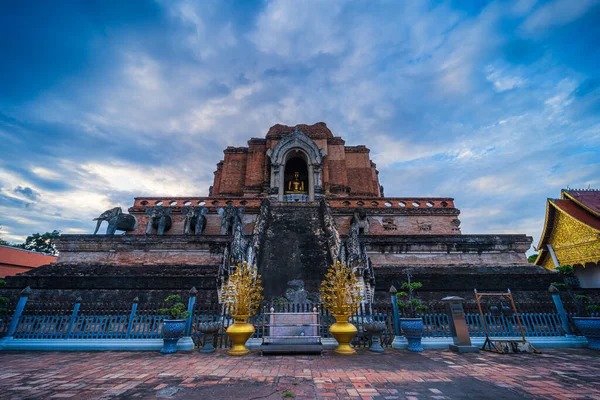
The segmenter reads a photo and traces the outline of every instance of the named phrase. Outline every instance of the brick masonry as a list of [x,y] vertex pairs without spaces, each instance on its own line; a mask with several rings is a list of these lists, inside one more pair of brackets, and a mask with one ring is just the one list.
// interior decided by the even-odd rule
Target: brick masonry
[[[223,161],[218,164],[211,196],[169,197],[137,197],[128,211],[137,219],[137,229],[124,235],[63,235],[57,243],[61,254],[56,268],[42,268],[37,274],[29,273],[8,281],[8,287],[17,290],[28,284],[37,290],[46,290],[44,285],[60,290],[74,290],[99,284],[104,290],[165,290],[171,288],[189,289],[192,273],[200,274],[207,283],[196,280],[197,286],[216,287],[217,271],[231,237],[221,234],[220,208],[230,205],[243,208],[244,233],[250,240],[262,200],[268,197],[271,173],[267,153],[295,128],[274,124],[264,138],[251,138],[247,147],[229,147],[225,149]],[[403,268],[440,268],[428,278],[429,282],[444,281],[453,274],[461,287],[454,290],[472,290],[472,278],[455,273],[457,268],[478,268],[481,276],[493,276],[498,272],[494,268],[529,267],[525,254],[531,245],[531,238],[524,235],[461,235],[459,212],[451,198],[381,197],[376,166],[370,159],[370,151],[365,145],[347,146],[343,138],[335,136],[323,122],[312,125],[298,125],[315,143],[324,155],[321,175],[326,198],[329,202],[338,231],[342,239],[347,235],[354,213],[366,215],[360,237],[374,267],[378,290],[383,294],[388,290],[380,284],[404,278]],[[259,268],[268,270],[269,277],[283,285],[297,275],[315,287],[329,260],[324,254],[328,250],[321,248],[326,242],[319,222],[307,209],[317,209],[318,202],[292,203],[298,208],[297,215],[287,215],[290,224],[281,223],[279,232],[271,232],[272,247],[259,256]],[[146,212],[149,207],[160,206],[171,207],[172,226],[163,236],[145,235],[148,218]],[[206,228],[201,236],[185,236],[182,207],[196,206],[208,208]],[[537,281],[537,290],[546,293],[545,275]],[[499,279],[489,279],[497,290],[508,286]],[[512,284],[514,276],[500,275]],[[272,201],[272,207],[289,205]],[[153,271],[163,271],[162,275],[153,275]]]
[[229,357],[223,349],[212,354],[182,353],[166,356],[153,352],[98,352],[94,353],[40,352],[0,353],[0,362],[3,366],[0,376],[1,397],[10,399],[67,398],[80,399],[137,398],[206,399],[282,399],[287,391],[297,399],[464,399],[479,398],[502,399],[600,399],[600,358],[595,351],[583,349],[546,350],[541,354],[502,355],[484,352],[458,355],[447,350],[430,350],[420,353],[389,349],[378,355],[359,348],[357,356],[338,356],[329,351],[320,356],[278,356],[262,357],[256,352],[244,357]]
[[[324,161],[322,173],[323,187],[328,195],[345,197],[349,195],[357,195],[367,197],[380,197],[379,182],[375,164],[370,160],[369,155],[370,150],[364,146],[344,146],[345,142],[341,137],[334,137],[325,123],[320,122],[313,125],[298,125],[297,127],[309,136],[326,155]],[[254,196],[266,190],[269,186],[270,175],[268,158],[266,154],[269,149],[273,149],[282,138],[293,131],[295,127],[280,125],[274,125],[268,132],[265,139],[253,138],[248,141],[248,147],[229,147],[224,150],[224,159],[218,164],[213,185],[212,195],[217,197],[230,196]]]

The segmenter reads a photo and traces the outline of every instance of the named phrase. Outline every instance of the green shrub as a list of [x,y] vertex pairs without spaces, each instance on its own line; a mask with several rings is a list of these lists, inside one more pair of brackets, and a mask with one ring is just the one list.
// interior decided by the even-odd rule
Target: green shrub
[[187,311],[186,306],[182,301],[181,303],[181,297],[178,295],[171,295],[164,299],[167,307],[158,309],[158,313],[169,316],[169,319],[186,319],[190,316],[190,312]]

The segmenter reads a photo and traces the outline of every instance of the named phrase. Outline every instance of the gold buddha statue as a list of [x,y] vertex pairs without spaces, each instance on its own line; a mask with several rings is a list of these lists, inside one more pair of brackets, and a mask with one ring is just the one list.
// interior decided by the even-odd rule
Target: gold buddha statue
[[293,180],[292,178],[288,183],[286,193],[306,193],[305,185],[304,181],[300,180],[299,176],[299,172],[294,172]]

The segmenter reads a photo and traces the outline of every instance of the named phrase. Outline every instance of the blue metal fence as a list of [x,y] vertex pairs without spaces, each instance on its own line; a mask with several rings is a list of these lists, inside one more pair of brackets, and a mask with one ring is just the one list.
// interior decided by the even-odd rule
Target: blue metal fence
[[[152,339],[161,338],[162,323],[166,316],[158,314],[162,304],[138,304],[137,299],[131,304],[114,305],[81,303],[78,299],[74,304],[56,303],[41,303],[27,302],[28,290],[17,304],[10,307],[13,314],[13,324],[4,312],[0,319],[0,333],[8,333],[16,339]],[[195,302],[195,291],[191,291],[188,308],[192,314],[188,321],[188,332],[196,344],[201,345],[204,339],[199,326],[205,322],[221,322],[221,329],[214,337],[214,346],[224,348],[231,345],[225,331],[233,323],[233,319],[220,304],[201,304]],[[358,332],[352,343],[358,347],[369,346],[370,337],[365,330],[365,324],[371,320],[386,321],[386,328],[382,335],[382,344],[390,346],[395,335],[401,334],[393,302],[374,304],[369,310],[361,308],[349,320],[357,326]],[[525,336],[532,337],[560,336],[565,334],[559,312],[546,306],[545,312],[525,312],[519,313]],[[422,316],[424,324],[424,338],[442,338],[451,336],[448,318],[443,309],[432,309]],[[484,314],[491,336],[498,337],[520,336],[516,316]],[[329,338],[329,327],[335,320],[320,304],[281,304],[273,306],[276,312],[307,312],[317,308],[321,325],[321,337]],[[480,315],[471,309],[465,315],[471,337],[481,337],[485,335]],[[272,305],[265,305],[256,316],[251,317],[250,322],[255,325],[254,338],[261,339],[263,332],[262,325],[266,323],[265,314]]]

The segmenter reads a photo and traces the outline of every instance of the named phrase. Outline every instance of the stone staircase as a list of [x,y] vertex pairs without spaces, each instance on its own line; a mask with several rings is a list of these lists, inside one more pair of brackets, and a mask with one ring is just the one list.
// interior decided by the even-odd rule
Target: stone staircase
[[271,202],[270,215],[264,240],[259,256],[259,272],[262,276],[265,300],[270,300],[284,295],[289,282],[295,280],[303,281],[306,292],[318,293],[320,283],[330,263],[326,239],[323,227],[323,215],[317,203],[281,203]]

